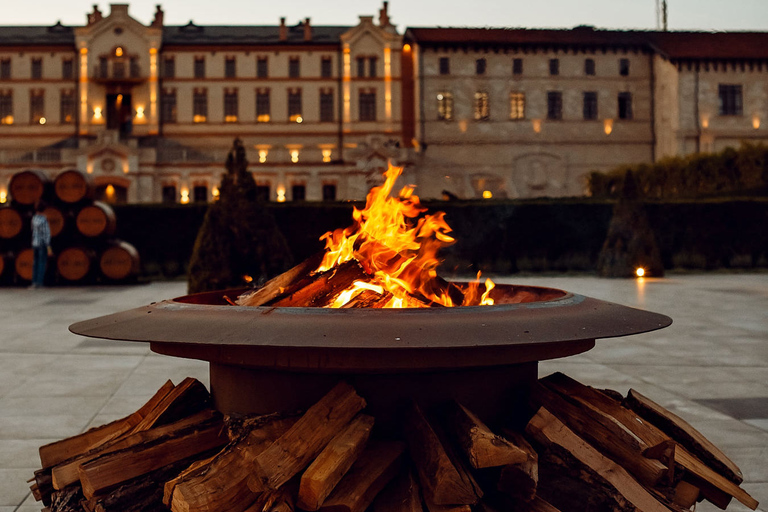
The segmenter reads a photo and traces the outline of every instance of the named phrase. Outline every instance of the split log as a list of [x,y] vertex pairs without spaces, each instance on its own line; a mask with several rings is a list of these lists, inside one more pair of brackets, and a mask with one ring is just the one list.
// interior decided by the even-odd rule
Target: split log
[[249,488],[254,491],[279,488],[309,464],[338,432],[346,425],[365,407],[366,403],[348,383],[341,382],[309,409],[290,429],[256,457],[253,470],[255,474],[248,481]]
[[90,429],[84,433],[42,446],[39,450],[42,467],[47,468],[54,466],[74,457],[82,454],[112,440],[134,429],[149,413],[174,387],[171,381],[167,381],[155,394],[155,395],[138,410],[130,415],[102,426]]
[[458,458],[452,455],[451,448],[442,441],[433,427],[424,415],[419,407],[414,402],[404,428],[404,433],[408,443],[412,459],[416,467],[421,485],[426,499],[437,505],[467,505],[477,503],[482,496],[482,492],[474,479]]
[[462,405],[456,402],[451,402],[446,408],[444,412],[448,430],[453,436],[459,446],[467,457],[471,466],[476,469],[495,467],[524,462],[529,459],[529,454],[523,449],[503,437],[493,433],[478,417]]
[[161,438],[189,428],[194,425],[206,423],[217,419],[221,422],[221,414],[211,408],[176,422],[146,431],[136,433],[121,437],[111,442],[100,446],[80,456],[69,460],[52,468],[53,485],[55,489],[61,489],[72,484],[79,482],[79,467],[83,464],[103,455],[146,443],[149,443]]
[[147,443],[105,455],[81,465],[78,469],[85,497],[89,499],[95,495],[100,494],[128,480],[135,478],[176,462],[224,445],[227,441],[221,421],[216,419],[158,439],[151,443]]
[[30,488],[36,501],[42,501],[45,506],[51,506],[51,497],[54,490],[52,482],[52,473],[50,468],[46,469],[41,469],[34,472],[33,484]]
[[153,427],[168,424],[211,407],[211,397],[205,386],[196,379],[187,377],[163,397],[139,423],[133,428],[132,433],[148,430]]
[[371,290],[363,290],[361,293],[352,299],[342,307],[342,309],[359,308],[369,308],[374,309],[383,307],[388,302],[392,299],[392,293],[385,291],[383,295]]
[[247,508],[244,512],[293,512],[295,508],[293,498],[290,492],[281,488],[280,490],[269,490],[260,494],[252,505]]
[[411,470],[401,471],[382,491],[375,499],[372,505],[372,512],[423,512],[421,493],[418,485]]
[[318,274],[309,279],[302,280],[282,297],[275,301],[268,303],[269,306],[280,307],[309,307],[326,305],[331,299],[350,286],[356,281],[369,281],[370,277],[356,260],[350,260],[335,268]]
[[53,492],[52,497],[51,510],[54,512],[82,512],[83,508],[81,507],[80,503],[83,498],[82,488],[78,485],[74,485],[64,489]]
[[311,272],[318,268],[324,256],[324,252],[319,252],[285,272],[268,281],[265,285],[253,292],[241,295],[236,301],[237,305],[254,307],[261,306],[276,298],[285,292],[289,288],[299,281],[308,277]]
[[[667,459],[669,465],[673,464],[688,472],[701,489],[702,494],[708,499],[710,495],[714,493],[713,503],[721,502],[722,499],[716,491],[720,491],[734,498],[752,510],[757,508],[758,502],[737,485],[709,467],[690,453],[682,446],[673,441],[666,441],[645,451],[646,455],[653,458],[659,457]],[[715,493],[709,492],[714,489]]]
[[743,476],[737,465],[731,461],[728,457],[697,430],[684,420],[633,389],[630,389],[623,404],[654,425],[664,432],[709,466],[736,484],[740,484],[743,480]]
[[165,484],[163,502],[175,512],[213,512],[223,510],[230,512],[241,512],[257,499],[258,495],[248,488],[247,482],[252,472],[252,466],[257,456],[297,422],[293,417],[285,418],[270,414],[260,423],[252,423],[250,431],[231,443],[223,450],[210,459],[193,464],[179,475]]
[[526,457],[524,461],[508,465],[501,469],[496,489],[519,501],[528,502],[532,500],[536,495],[538,483],[538,455],[528,441],[520,434],[516,432],[508,430],[503,431],[504,436],[520,450]]
[[681,481],[676,485],[673,500],[674,503],[686,509],[689,509],[698,502],[700,494],[700,489],[692,484],[685,481]]
[[326,512],[364,512],[372,502],[378,493],[393,479],[400,469],[405,448],[403,443],[391,441],[374,441],[366,448],[322,505],[320,510]]
[[313,511],[318,510],[325,500],[349,469],[364,449],[374,424],[374,418],[360,413],[348,426],[332,439],[315,460],[302,475],[297,504],[302,510]]
[[531,401],[538,407],[543,407],[602,453],[621,465],[641,482],[650,487],[656,486],[668,474],[666,466],[657,460],[646,458],[642,453],[649,446],[622,424],[598,409],[586,406],[582,403],[569,401],[564,397],[544,386],[541,381],[531,387]]
[[669,508],[661,503],[620,466],[603,455],[573,432],[542,406],[526,427],[526,433],[540,446],[539,455],[541,484],[538,489],[543,498],[561,510],[583,510],[669,512]]

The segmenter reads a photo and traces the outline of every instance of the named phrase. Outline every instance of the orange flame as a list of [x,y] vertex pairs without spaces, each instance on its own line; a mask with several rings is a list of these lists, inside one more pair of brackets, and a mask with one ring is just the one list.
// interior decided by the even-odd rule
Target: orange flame
[[[365,290],[381,290],[380,294],[391,294],[391,299],[383,306],[388,308],[424,307],[431,302],[445,306],[494,304],[488,295],[495,284],[486,279],[484,294],[479,294],[479,278],[468,286],[465,293],[456,286],[453,294],[449,292],[450,285],[437,277],[436,269],[440,262],[436,254],[441,248],[453,243],[454,239],[448,234],[452,231],[444,219],[445,212],[427,214],[412,186],[403,187],[397,198],[389,197],[403,168],[390,166],[384,175],[386,179],[382,186],[374,188],[369,192],[364,210],[353,209],[353,226],[325,233],[320,239],[326,241],[326,253],[316,272],[326,271],[352,259],[357,260],[372,277],[371,283],[357,282],[341,293],[330,307],[341,307]],[[455,304],[456,292],[464,299]]]

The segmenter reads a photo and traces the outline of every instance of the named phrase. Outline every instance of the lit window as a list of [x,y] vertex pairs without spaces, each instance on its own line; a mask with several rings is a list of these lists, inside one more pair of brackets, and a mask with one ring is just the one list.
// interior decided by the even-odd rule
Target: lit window
[[521,92],[511,92],[510,95],[510,120],[520,120],[525,119],[525,94]]
[[448,92],[442,92],[437,94],[438,110],[438,120],[444,120],[449,121],[453,120],[453,97],[452,93]]
[[13,124],[14,119],[13,112],[13,91],[9,89],[10,90],[0,90],[0,124]]
[[489,109],[489,95],[487,92],[477,91],[474,96],[475,101],[474,106],[474,116],[475,120],[489,120],[490,116]]
[[288,116],[290,121],[299,123],[303,121],[302,112],[302,102],[301,89],[290,89],[288,92]]
[[45,105],[44,90],[40,89],[41,90],[30,90],[30,122],[33,124],[45,124],[45,113],[44,115]]

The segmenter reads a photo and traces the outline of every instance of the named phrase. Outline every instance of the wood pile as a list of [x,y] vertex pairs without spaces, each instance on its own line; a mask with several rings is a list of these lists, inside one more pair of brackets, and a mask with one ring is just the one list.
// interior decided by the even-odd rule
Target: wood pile
[[177,512],[291,512],[299,510],[329,512],[495,512],[510,511],[543,512],[596,510],[605,511],[684,511],[705,499],[724,509],[733,498],[754,510],[758,503],[739,486],[743,478],[737,466],[689,424],[632,389],[625,397],[614,391],[596,390],[557,372],[534,383],[529,398],[530,408],[527,425],[487,425],[470,410],[455,401],[427,411],[414,402],[403,409],[401,439],[385,438],[376,430],[376,419],[366,413],[366,400],[342,381],[304,413],[224,418],[212,408],[209,394],[201,383],[190,378],[175,386],[169,381],[138,411],[120,420],[40,448],[42,468],[35,473],[31,490],[50,512],[172,511]]
[[14,174],[9,185],[10,201],[5,205],[0,205],[0,285],[27,284],[31,281],[33,269],[33,252],[31,248],[31,220],[37,203],[42,200],[47,206],[43,213],[48,218],[52,239],[53,256],[48,261],[46,276],[46,284],[65,284],[98,282],[115,283],[130,281],[139,273],[139,255],[135,248],[127,242],[115,238],[116,218],[113,209],[106,203],[93,200],[95,190],[88,174],[71,169],[59,173],[53,183],[43,171],[29,170]]

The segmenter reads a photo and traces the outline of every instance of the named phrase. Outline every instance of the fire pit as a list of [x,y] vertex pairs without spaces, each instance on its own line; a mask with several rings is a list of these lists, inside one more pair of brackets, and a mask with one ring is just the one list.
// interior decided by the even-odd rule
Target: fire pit
[[[224,413],[265,413],[307,408],[341,380],[349,381],[368,401],[371,412],[380,418],[393,418],[399,405],[412,398],[427,405],[453,398],[467,405],[489,422],[505,410],[517,392],[537,379],[537,362],[581,353],[594,347],[596,339],[636,334],[666,327],[672,322],[668,317],[554,289],[516,286],[499,286],[494,290],[495,306],[415,309],[336,309],[293,307],[252,307],[228,305],[224,296],[237,296],[243,289],[190,295],[71,325],[70,330],[79,335],[110,339],[149,342],[152,351],[166,355],[210,361],[211,390],[217,408]],[[509,303],[523,295],[529,302]]]

